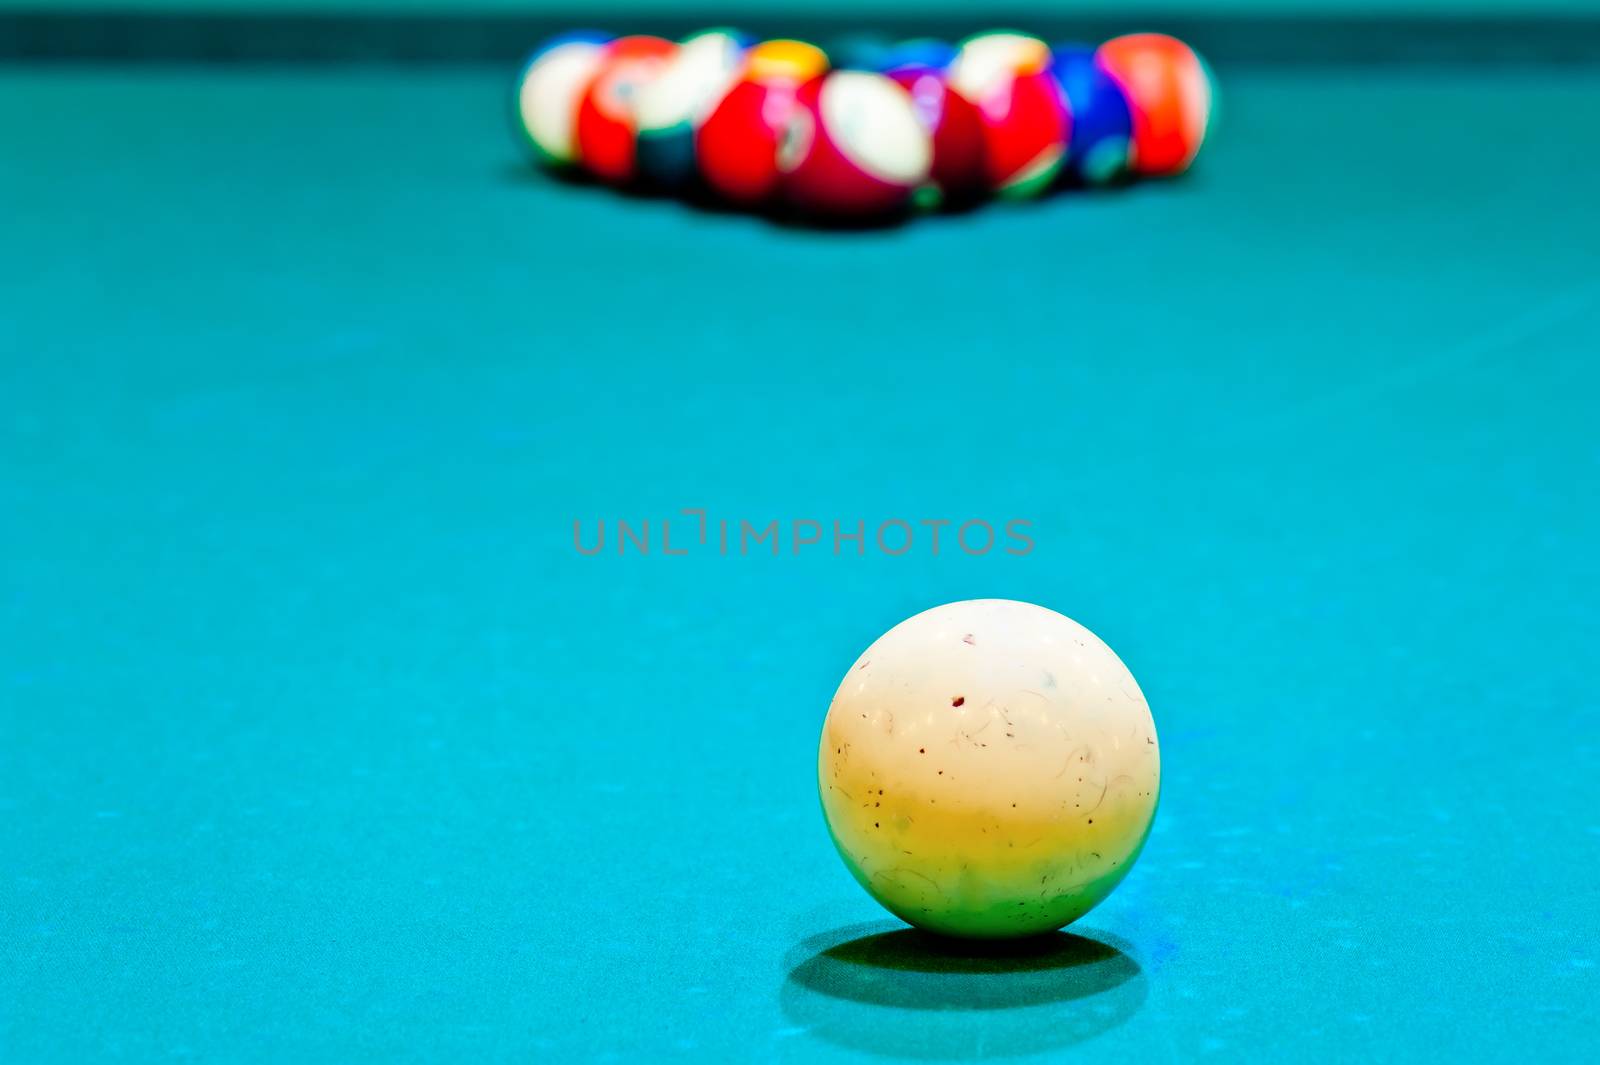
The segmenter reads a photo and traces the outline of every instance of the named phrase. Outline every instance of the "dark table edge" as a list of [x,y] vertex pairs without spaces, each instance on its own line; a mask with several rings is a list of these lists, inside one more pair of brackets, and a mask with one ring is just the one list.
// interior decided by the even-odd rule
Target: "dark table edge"
[[[820,16],[798,8],[790,14],[772,12],[744,19],[739,26],[760,37],[795,36],[823,42],[863,31],[954,39],[981,28],[1010,25],[1055,40],[1097,41],[1134,30],[1161,30],[1186,39],[1216,63],[1288,64],[1485,65],[1600,64],[1600,16],[1517,16],[1453,17],[1358,15],[1203,15],[1147,11],[1077,17],[1028,15],[989,11],[976,15]],[[570,11],[535,14],[399,14],[0,11],[0,62],[395,64],[510,63],[547,35],[598,21],[580,5]],[[678,36],[705,25],[707,19],[642,12],[635,15],[613,11],[599,22],[602,29]]]

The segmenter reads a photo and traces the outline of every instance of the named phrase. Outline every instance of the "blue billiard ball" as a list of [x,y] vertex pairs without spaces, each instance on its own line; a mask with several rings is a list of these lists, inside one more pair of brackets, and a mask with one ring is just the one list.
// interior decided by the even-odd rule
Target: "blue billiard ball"
[[831,69],[876,72],[882,72],[892,45],[891,39],[881,34],[872,32],[853,32],[823,42]]
[[1115,180],[1127,172],[1131,163],[1133,124],[1129,103],[1120,86],[1097,59],[1093,48],[1080,45],[1062,45],[1054,49],[1054,72],[1070,107],[1072,122],[1066,170],[1069,176],[1087,185],[1101,185]]
[[956,46],[948,42],[932,38],[917,38],[898,42],[889,47],[880,58],[882,72],[892,74],[909,69],[940,71],[947,69],[955,59],[958,51]]

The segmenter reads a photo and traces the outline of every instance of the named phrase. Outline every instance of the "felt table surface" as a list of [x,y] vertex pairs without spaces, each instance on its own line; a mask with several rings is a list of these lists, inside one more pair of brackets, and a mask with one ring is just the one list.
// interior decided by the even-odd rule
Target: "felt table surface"
[[[1600,78],[1571,73],[1224,72],[1224,114],[1200,167],[1189,178],[860,232],[818,231],[556,181],[528,169],[505,127],[504,77],[476,71],[1,71],[0,436],[0,1055],[12,1060],[866,1060],[878,1057],[1174,1060],[1197,1056],[1585,1060],[1598,1039],[1600,764],[1593,672],[1600,514],[1594,398],[1600,382],[1600,146],[1576,134],[1600,107]],[[816,738],[834,686],[869,641],[918,609],[973,596],[1029,599],[1076,617],[1118,650],[1150,697],[1166,769],[1154,836],[1126,883],[1066,935],[1019,954],[954,954],[905,933],[851,882],[829,844],[816,802]],[[720,553],[692,541],[691,507],[715,521],[866,523],[867,547]],[[1030,521],[1030,553],[880,552],[870,531],[886,520]],[[572,528],[652,525],[652,553],[581,555]]]

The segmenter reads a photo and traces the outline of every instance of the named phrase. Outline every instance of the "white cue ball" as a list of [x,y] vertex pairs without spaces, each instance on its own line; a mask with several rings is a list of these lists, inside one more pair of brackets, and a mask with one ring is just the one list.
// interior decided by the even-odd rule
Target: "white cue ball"
[[829,831],[850,872],[877,901],[902,920],[933,932],[970,938],[1013,938],[1055,930],[1083,915],[1107,896],[1128,872],[1148,836],[1159,796],[1160,753],[1150,709],[1133,676],[1110,648],[1079,623],[1043,607],[1009,600],[972,600],[940,606],[901,622],[868,648],[845,675],[826,716],[819,752],[819,789]]

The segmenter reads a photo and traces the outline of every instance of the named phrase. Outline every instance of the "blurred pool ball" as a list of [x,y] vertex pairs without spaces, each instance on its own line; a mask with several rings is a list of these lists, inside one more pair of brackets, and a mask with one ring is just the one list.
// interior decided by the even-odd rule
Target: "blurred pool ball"
[[513,91],[513,112],[516,125],[539,160],[552,166],[570,166],[577,161],[576,129],[579,101],[603,62],[611,36],[595,31],[577,31],[551,39],[529,56],[518,74]]
[[914,38],[899,41],[890,46],[881,58],[883,72],[892,74],[900,70],[913,69],[945,70],[954,62],[959,50],[956,46],[942,40],[931,38]]
[[1051,52],[1042,40],[1018,33],[997,32],[977,35],[964,41],[950,68],[950,85],[978,107],[983,123],[987,177],[992,191],[1005,198],[1027,198],[1038,195],[1053,185],[1067,153],[1072,120],[1060,86],[1053,73]]
[[886,69],[887,61],[895,43],[891,38],[876,32],[862,31],[844,34],[824,42],[831,68],[837,70],[851,70],[881,73]]
[[942,67],[902,64],[887,75],[906,90],[932,141],[929,193],[918,197],[926,206],[966,202],[976,199],[986,191],[987,177],[983,120],[976,106],[962,94],[952,88]]
[[733,84],[743,64],[746,42],[742,36],[729,30],[707,30],[684,39],[658,75],[638,88],[636,104],[638,167],[642,175],[661,188],[683,188],[695,177],[695,130]]
[[1102,65],[1124,90],[1131,109],[1133,146],[1132,168],[1139,175],[1157,177],[1182,173],[1193,163],[1206,137],[1212,117],[1214,90],[1211,76],[1203,60],[1186,44],[1170,36],[1144,33],[1113,38],[1096,51]]
[[778,194],[782,177],[777,158],[780,142],[788,129],[801,86],[828,69],[828,57],[815,45],[793,40],[769,40],[756,45],[746,53],[739,76],[696,131],[695,153],[702,178],[711,189],[733,203],[752,207],[767,203]]
[[777,157],[786,199],[804,212],[821,217],[860,219],[895,213],[907,205],[913,193],[928,181],[933,154],[932,139],[908,92],[884,74],[840,69],[812,79],[798,90],[795,107],[780,141]]
[[1055,74],[1066,97],[1072,120],[1066,167],[1071,177],[1085,185],[1102,185],[1115,180],[1128,172],[1132,154],[1132,118],[1128,101],[1120,85],[1100,61],[1093,47],[1067,44],[1053,47]]
[[639,89],[660,74],[677,50],[677,44],[659,37],[643,35],[620,38],[607,45],[601,64],[580,98],[576,123],[577,156],[580,163],[597,176],[616,185],[630,182],[636,174],[637,125],[635,111]]

